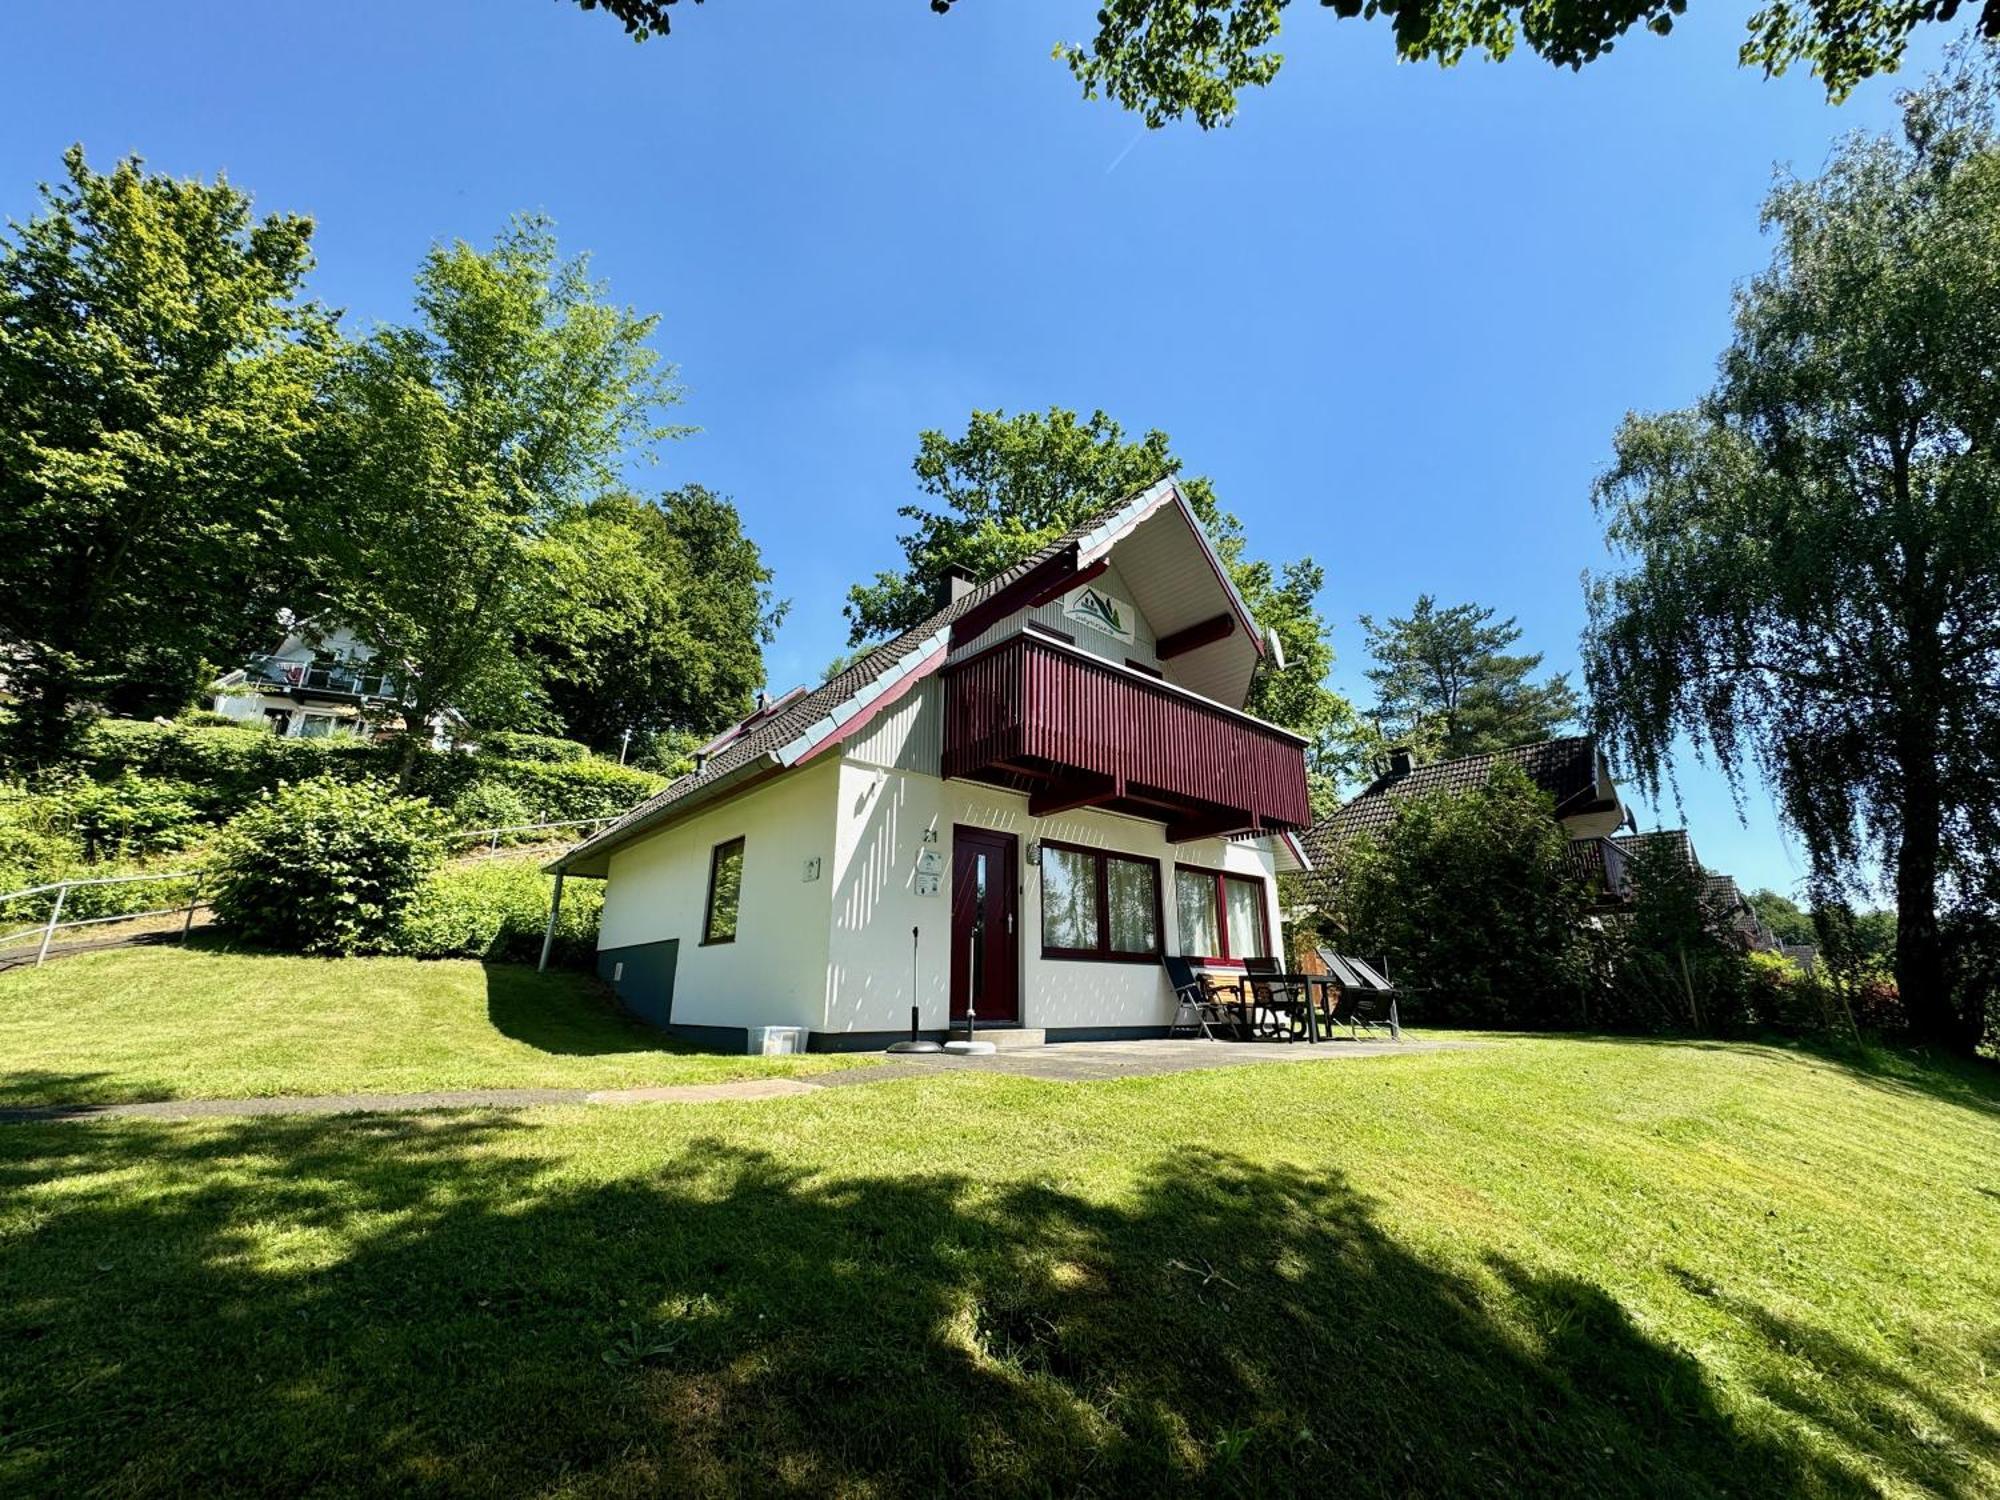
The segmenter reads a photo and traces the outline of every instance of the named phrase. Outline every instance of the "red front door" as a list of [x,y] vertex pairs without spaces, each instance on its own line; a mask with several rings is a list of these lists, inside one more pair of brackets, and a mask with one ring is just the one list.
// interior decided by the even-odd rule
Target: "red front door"
[[951,1014],[954,1024],[964,1021],[970,1003],[978,1024],[1020,1021],[1018,976],[1016,840],[1013,835],[956,826],[953,836]]

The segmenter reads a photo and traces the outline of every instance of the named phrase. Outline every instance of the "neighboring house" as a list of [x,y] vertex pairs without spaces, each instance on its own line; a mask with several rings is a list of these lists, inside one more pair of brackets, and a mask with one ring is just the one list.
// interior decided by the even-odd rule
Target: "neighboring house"
[[1376,834],[1389,826],[1399,802],[1439,792],[1464,792],[1484,787],[1498,763],[1517,765],[1538,788],[1553,800],[1555,817],[1569,838],[1571,866],[1607,901],[1618,899],[1624,891],[1624,859],[1613,835],[1630,817],[1605,759],[1590,736],[1574,736],[1419,766],[1408,748],[1390,751],[1390,769],[1331,815],[1314,825],[1302,840],[1307,861],[1323,870],[1334,868],[1337,849],[1353,837]]
[[[306,620],[290,625],[274,652],[254,656],[210,685],[212,709],[247,722],[261,722],[283,737],[312,738],[402,729],[402,687],[397,674],[377,663],[375,651],[345,627]],[[441,748],[450,742],[461,721],[449,712],[432,722],[432,742]]]
[[1250,614],[1175,484],[1166,481],[1094,518],[1027,560],[981,583],[959,578],[931,618],[852,663],[820,688],[779,697],[704,748],[694,771],[549,866],[561,876],[605,879],[598,968],[630,1008],[663,1027],[718,1044],[740,1044],[751,1027],[804,1027],[814,1048],[879,1047],[915,1025],[933,1035],[966,1017],[1067,1039],[1163,1035],[1175,1009],[1160,957],[1180,953],[1221,968],[1283,950],[1274,874],[1303,867],[1291,835],[1310,821],[1302,738],[1241,711],[1265,649]]
[[1628,864],[1645,852],[1663,848],[1702,879],[1700,899],[1714,925],[1748,950],[1776,951],[1779,946],[1733,878],[1713,872],[1703,866],[1685,829],[1665,829],[1619,836],[1612,841],[1624,854]]

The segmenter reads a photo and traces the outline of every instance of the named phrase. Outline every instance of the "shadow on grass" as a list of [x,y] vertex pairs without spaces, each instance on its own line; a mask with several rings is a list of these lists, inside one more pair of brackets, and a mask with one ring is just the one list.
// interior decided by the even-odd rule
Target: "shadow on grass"
[[[1937,1450],[1939,1469],[1925,1476],[1928,1485],[1937,1494],[1968,1497],[1990,1493],[1979,1476],[1952,1472],[1951,1455],[1994,1451],[2000,1447],[2000,1429],[1941,1389],[1926,1389],[1837,1333],[1769,1310],[1710,1285],[1677,1265],[1669,1271],[1692,1292],[1706,1298],[1768,1346],[1785,1350],[1795,1358],[1751,1378],[1762,1397],[1893,1469],[1906,1456],[1912,1443]],[[1992,1357],[1990,1348],[1977,1353],[1982,1362]]]
[[610,991],[592,976],[577,971],[554,969],[543,973],[527,965],[488,962],[482,964],[489,1021],[499,1033],[544,1052],[580,1056],[641,1052],[689,1053],[698,1050],[682,1040],[648,1026],[621,1009]]
[[566,1492],[1219,1493],[1818,1495],[1862,1490],[1857,1477],[1722,1412],[1692,1358],[1648,1337],[1597,1287],[1496,1260],[1487,1285],[1443,1273],[1386,1235],[1343,1180],[1191,1150],[1155,1159],[1111,1202],[1034,1184],[989,1189],[952,1175],[812,1176],[756,1151],[698,1140],[643,1176],[583,1181],[525,1119],[456,1116],[268,1121],[195,1132],[142,1123],[16,1128],[0,1138],[0,1200],[15,1203],[0,1240],[0,1491]]

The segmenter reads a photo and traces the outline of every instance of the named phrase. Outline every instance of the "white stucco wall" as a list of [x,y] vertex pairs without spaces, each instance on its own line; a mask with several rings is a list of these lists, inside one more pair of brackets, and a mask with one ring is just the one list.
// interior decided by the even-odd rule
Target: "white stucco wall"
[[[1180,952],[1172,882],[1175,863],[1216,868],[1265,879],[1265,919],[1275,947],[1282,952],[1282,928],[1269,852],[1223,839],[1169,846],[1160,824],[1085,809],[1041,820],[1029,817],[1025,796],[893,767],[894,745],[879,736],[857,742],[840,764],[825,1030],[858,1032],[904,1030],[914,994],[925,1030],[948,1025],[952,828],[961,824],[1015,834],[1020,863],[1018,943],[1022,1026],[1043,1029],[1157,1027],[1172,1021],[1172,997],[1161,966],[1041,957],[1040,872],[1027,863],[1028,843],[1045,839],[1143,856],[1160,862],[1165,951]],[[916,895],[917,858],[926,846],[941,851],[943,880],[935,898]],[[912,978],[912,928],[918,929],[917,978]]]
[[[835,824],[834,793],[841,777],[838,763],[832,758],[791,773],[612,853],[598,947],[605,949],[679,939],[672,1014],[676,1024],[727,1026],[795,1025],[823,1030]],[[701,941],[711,852],[716,845],[738,836],[746,840],[736,941],[704,946]],[[819,879],[805,879],[806,861],[821,860]]]

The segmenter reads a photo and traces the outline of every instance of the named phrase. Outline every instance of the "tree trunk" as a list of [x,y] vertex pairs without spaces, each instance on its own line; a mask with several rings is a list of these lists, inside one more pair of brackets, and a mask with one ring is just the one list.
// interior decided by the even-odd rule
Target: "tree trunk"
[[1967,1044],[1948,990],[1937,908],[1942,812],[1935,757],[1928,745],[1905,743],[1900,835],[1895,876],[1898,926],[1895,953],[1895,970],[1900,1000],[1914,1032],[1921,1040],[1963,1050]]

